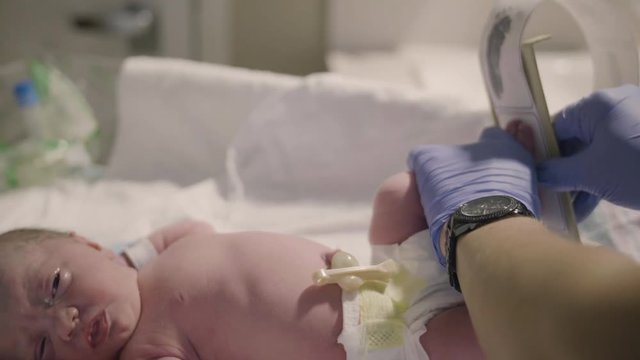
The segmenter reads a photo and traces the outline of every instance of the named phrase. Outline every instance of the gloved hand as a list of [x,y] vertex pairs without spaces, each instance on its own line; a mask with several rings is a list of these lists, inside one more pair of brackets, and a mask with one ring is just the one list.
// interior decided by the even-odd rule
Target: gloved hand
[[511,136],[500,128],[486,128],[477,143],[466,145],[426,145],[415,148],[409,155],[408,162],[410,169],[414,171],[422,205],[429,225],[429,231],[441,264],[446,263],[439,246],[439,238],[444,225],[459,206],[469,201],[482,197],[494,195],[507,195],[519,200],[538,218],[540,209],[534,172],[534,161],[530,153]]
[[635,209],[640,209],[640,120],[640,88],[630,85],[597,92],[562,111],[557,117],[554,124],[556,135],[564,157],[547,160],[539,165],[537,171],[540,184],[558,191],[578,191],[574,206],[578,218],[583,218],[591,212],[601,198],[619,205]]

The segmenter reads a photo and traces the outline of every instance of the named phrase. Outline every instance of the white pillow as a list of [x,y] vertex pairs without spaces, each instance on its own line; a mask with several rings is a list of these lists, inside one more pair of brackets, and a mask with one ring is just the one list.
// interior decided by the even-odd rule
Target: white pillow
[[323,201],[370,201],[381,181],[397,172],[406,170],[406,157],[410,149],[419,144],[432,143],[462,143],[475,141],[483,127],[490,123],[490,116],[485,113],[461,113],[450,107],[448,103],[424,97],[421,93],[402,88],[393,88],[382,85],[349,80],[329,74],[312,76],[295,88],[265,101],[255,110],[230,147],[229,170],[232,187],[237,197],[265,201],[282,201],[308,199]]
[[168,180],[181,185],[189,185],[211,177],[224,177],[226,150],[229,143],[256,105],[266,97],[292,87],[299,81],[299,77],[184,60],[141,57],[134,57],[126,61],[119,80],[118,93],[118,121],[113,149],[106,172],[107,178],[142,181]]

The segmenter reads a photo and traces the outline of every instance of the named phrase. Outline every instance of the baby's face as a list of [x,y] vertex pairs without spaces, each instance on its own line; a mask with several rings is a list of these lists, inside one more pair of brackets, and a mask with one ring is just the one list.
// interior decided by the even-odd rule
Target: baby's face
[[25,256],[11,259],[5,281],[9,290],[9,312],[0,316],[0,358],[6,357],[32,360],[75,359],[116,359],[135,329],[140,315],[140,298],[137,283],[137,272],[116,262],[107,252],[98,250],[81,238],[73,239],[49,240],[37,245],[28,245]]

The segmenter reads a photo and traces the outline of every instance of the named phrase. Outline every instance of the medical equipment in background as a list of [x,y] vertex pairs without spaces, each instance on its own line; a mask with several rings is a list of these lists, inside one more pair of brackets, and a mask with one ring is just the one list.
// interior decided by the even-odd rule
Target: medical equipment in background
[[10,78],[19,79],[12,87],[17,107],[5,106],[2,126],[0,131],[9,126],[21,128],[21,131],[9,131],[13,136],[0,138],[0,191],[29,186],[49,184],[59,178],[71,176],[89,179],[97,178],[99,167],[95,166],[90,151],[96,153],[99,136],[98,123],[91,108],[79,88],[64,74],[50,62],[39,60],[26,60],[9,67],[15,72],[9,76],[9,71],[3,71],[4,76],[0,78],[0,83],[11,83]]
[[[496,0],[481,40],[480,59],[485,83],[490,99],[496,124],[505,127],[511,120],[520,119],[533,128],[536,160],[540,160],[560,155],[537,68],[533,46],[545,37],[522,42],[523,33],[530,16],[543,0]],[[624,0],[556,0],[563,5],[581,26],[591,52],[594,68],[594,88],[598,89],[638,83],[639,62],[636,44],[633,33],[630,4]],[[540,189],[543,222],[551,229],[568,235],[575,240],[580,240],[569,194],[558,194]]]
[[[3,68],[21,59],[36,57],[52,56],[55,66],[76,83],[93,109],[100,126],[101,131],[99,163],[104,164],[108,161],[117,124],[116,101],[116,80],[123,60],[132,55],[148,55],[216,61],[217,52],[210,48],[219,43],[214,39],[225,38],[219,29],[223,24],[217,19],[228,17],[229,11],[212,9],[218,0],[204,2],[188,0],[183,1],[167,0],[99,0],[87,1],[63,0],[53,3],[36,0],[2,1],[0,13],[0,61],[0,78],[4,75]],[[4,77],[0,82],[0,122],[4,121],[2,112],[8,102],[14,102],[11,88],[19,79],[12,79],[11,87],[3,85]],[[10,134],[2,133],[0,139]]]
[[131,2],[111,11],[94,13],[80,13],[72,15],[71,23],[75,30],[86,33],[107,36],[115,36],[127,39],[129,50],[133,53],[153,53],[157,51],[159,47],[158,40],[157,17],[154,11],[149,5],[138,2]]

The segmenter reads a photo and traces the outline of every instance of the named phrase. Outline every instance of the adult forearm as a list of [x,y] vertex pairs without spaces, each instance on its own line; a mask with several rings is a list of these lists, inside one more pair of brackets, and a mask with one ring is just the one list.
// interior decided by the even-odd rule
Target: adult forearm
[[517,217],[499,221],[480,228],[459,240],[457,250],[459,280],[480,342],[489,359],[640,359],[640,344],[637,340],[637,331],[640,327],[640,266],[624,255],[602,248],[587,247],[567,241],[552,233],[534,219]]

